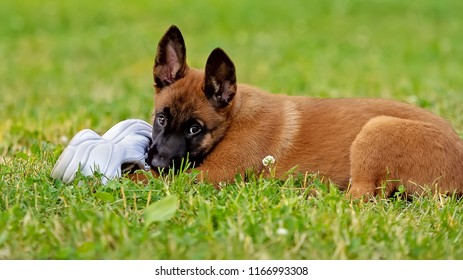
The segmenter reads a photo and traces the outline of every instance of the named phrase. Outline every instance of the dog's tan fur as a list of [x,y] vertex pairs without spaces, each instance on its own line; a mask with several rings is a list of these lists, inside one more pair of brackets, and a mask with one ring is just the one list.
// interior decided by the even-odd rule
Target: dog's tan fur
[[322,99],[271,94],[252,86],[238,84],[235,96],[227,107],[219,109],[214,108],[204,92],[205,76],[204,71],[192,69],[184,65],[182,76],[167,87],[158,88],[155,97],[156,110],[166,107],[173,107],[178,114],[187,114],[201,119],[212,130],[201,143],[210,151],[198,169],[205,180],[215,184],[232,181],[237,173],[243,174],[248,168],[263,172],[262,159],[269,154],[276,159],[275,171],[279,178],[295,167],[297,172],[319,172],[329,178],[345,191],[349,186],[348,195],[357,198],[362,196],[384,194],[389,197],[399,185],[404,184],[407,193],[422,193],[426,186],[435,191],[461,194],[463,190],[463,143],[447,121],[423,109],[391,100],[358,98],[346,99]]

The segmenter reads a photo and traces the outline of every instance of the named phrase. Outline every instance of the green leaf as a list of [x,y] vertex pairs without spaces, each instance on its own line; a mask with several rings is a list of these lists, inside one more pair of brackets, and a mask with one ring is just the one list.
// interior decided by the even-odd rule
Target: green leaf
[[21,159],[26,160],[29,158],[29,154],[28,156],[27,154],[23,152],[19,152],[15,154],[16,157]]
[[110,180],[106,185],[105,187],[110,189],[112,190],[116,190],[121,188],[120,183],[116,180]]
[[145,226],[149,226],[151,223],[156,222],[166,221],[172,218],[177,210],[178,200],[176,196],[171,195],[164,198],[152,204],[145,208],[144,212],[144,216]]
[[105,202],[107,202],[111,203],[115,201],[114,195],[113,197],[109,192],[98,192],[94,194],[94,196]]

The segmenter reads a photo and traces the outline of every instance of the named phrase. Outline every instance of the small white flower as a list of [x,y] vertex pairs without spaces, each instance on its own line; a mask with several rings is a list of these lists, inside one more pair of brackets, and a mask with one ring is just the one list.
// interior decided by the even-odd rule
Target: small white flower
[[64,135],[63,134],[60,138],[60,140],[62,144],[67,144],[69,141],[68,137]]
[[275,162],[275,158],[273,156],[269,155],[265,157],[264,157],[262,161],[263,165],[266,166],[271,165],[269,164],[274,164]]
[[285,228],[280,226],[277,230],[276,233],[277,235],[284,236],[288,234],[288,230]]

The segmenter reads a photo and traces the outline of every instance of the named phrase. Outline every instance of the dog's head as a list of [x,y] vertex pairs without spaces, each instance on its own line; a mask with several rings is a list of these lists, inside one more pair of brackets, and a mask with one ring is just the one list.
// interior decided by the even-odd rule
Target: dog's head
[[223,137],[229,125],[228,116],[233,106],[233,100],[237,90],[235,68],[233,63],[223,50],[216,48],[208,57],[204,71],[189,68],[186,62],[186,49],[183,37],[179,29],[175,26],[171,26],[161,39],[158,45],[153,70],[155,86],[155,108],[153,124],[153,142],[149,150],[149,162],[152,167],[168,169],[173,166],[178,168],[181,160],[187,157],[191,163],[197,166],[203,161],[206,156]]

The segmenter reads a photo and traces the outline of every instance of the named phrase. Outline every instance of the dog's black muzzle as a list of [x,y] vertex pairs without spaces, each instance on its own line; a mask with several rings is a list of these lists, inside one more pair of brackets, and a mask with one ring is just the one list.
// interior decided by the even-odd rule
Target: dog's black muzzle
[[[171,137],[168,139],[157,139],[161,137],[158,136],[153,142],[149,149],[148,154],[148,163],[156,170],[162,170],[167,171],[172,168],[179,168],[183,158],[186,156],[185,141],[177,137]],[[163,140],[165,141],[158,141]]]

